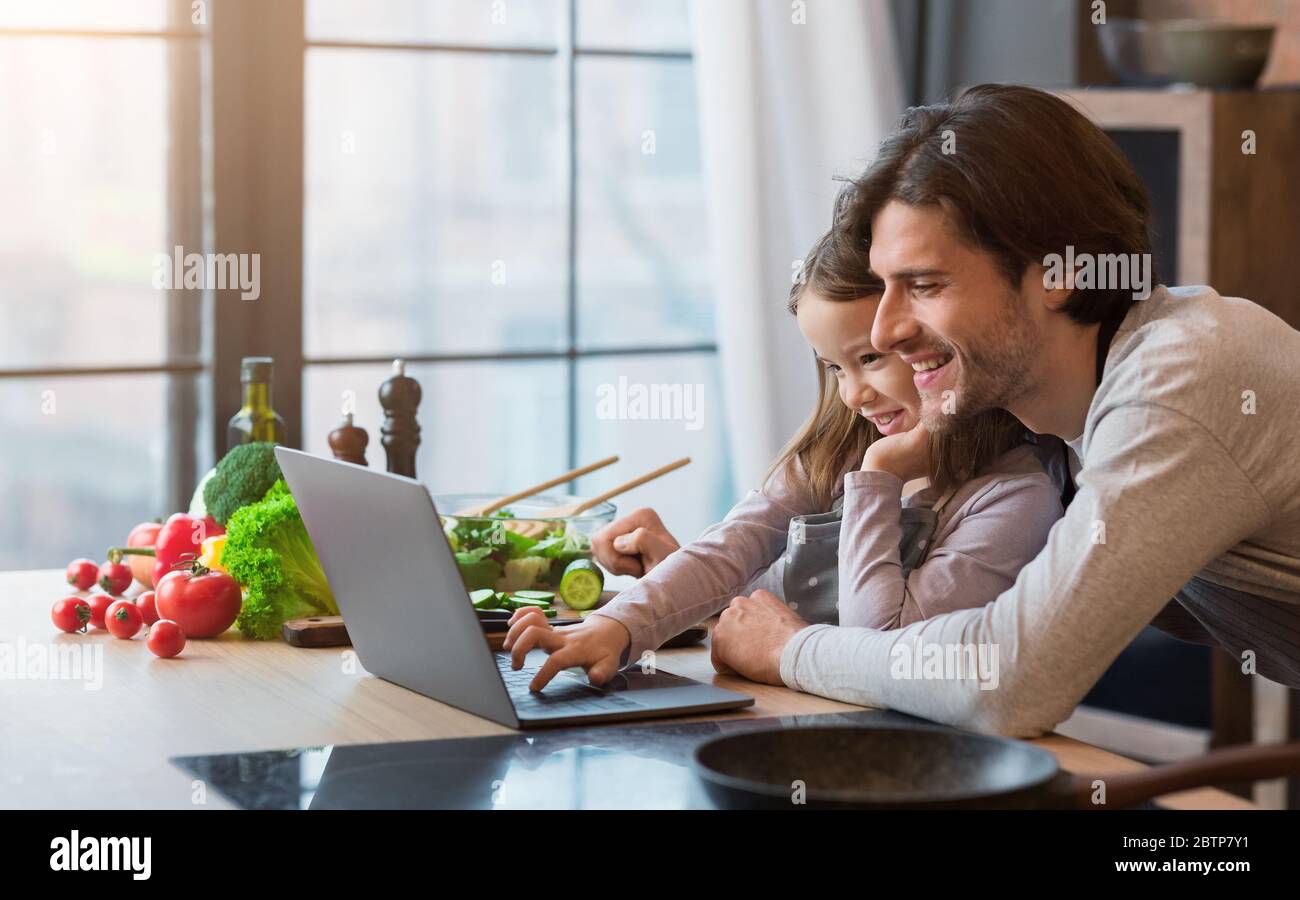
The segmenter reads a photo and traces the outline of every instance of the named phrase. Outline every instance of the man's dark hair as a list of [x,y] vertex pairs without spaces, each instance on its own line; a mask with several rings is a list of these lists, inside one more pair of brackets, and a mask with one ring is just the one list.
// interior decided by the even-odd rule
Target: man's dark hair
[[[1121,150],[1103,131],[1063,99],[1043,91],[1016,85],[977,85],[953,101],[908,109],[893,133],[882,142],[878,155],[863,175],[849,182],[838,197],[835,219],[849,241],[869,247],[872,219],[890,200],[945,208],[964,240],[992,255],[1009,282],[1018,287],[1029,263],[1042,263],[1050,253],[1065,255],[1068,244],[1079,254],[1152,254],[1151,215],[1147,191]],[[1133,287],[1076,289],[1063,309],[1078,323],[1092,323],[1123,316],[1133,302]],[[1152,256],[1153,285],[1160,282]]]

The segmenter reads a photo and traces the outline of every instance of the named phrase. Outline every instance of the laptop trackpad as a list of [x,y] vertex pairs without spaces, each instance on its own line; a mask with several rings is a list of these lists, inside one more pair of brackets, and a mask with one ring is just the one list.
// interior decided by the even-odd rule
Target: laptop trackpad
[[626,692],[679,686],[692,682],[688,679],[665,672],[652,670],[643,670],[639,665],[632,665],[618,672],[603,686],[592,686],[585,672],[581,667],[573,667],[560,671],[554,683],[574,683],[588,686],[606,692]]
[[[613,693],[673,687],[694,683],[690,679],[664,672],[633,664],[616,673],[604,686],[591,685],[584,669],[580,667],[571,667],[561,670],[547,687],[542,689],[542,693],[564,686],[579,685],[594,693]],[[534,650],[525,657],[524,668],[536,669],[543,665],[547,657],[546,651]]]

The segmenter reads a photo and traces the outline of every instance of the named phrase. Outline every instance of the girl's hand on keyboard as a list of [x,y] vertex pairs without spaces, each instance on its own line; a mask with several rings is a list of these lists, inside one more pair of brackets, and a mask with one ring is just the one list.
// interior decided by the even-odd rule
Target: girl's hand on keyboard
[[539,608],[521,608],[511,617],[503,648],[511,652],[513,669],[520,669],[528,652],[536,648],[547,650],[549,656],[530,684],[530,690],[538,692],[563,669],[579,665],[586,671],[589,681],[595,685],[604,684],[618,671],[623,652],[630,645],[631,637],[624,625],[606,616],[592,616],[580,624],[554,629]]

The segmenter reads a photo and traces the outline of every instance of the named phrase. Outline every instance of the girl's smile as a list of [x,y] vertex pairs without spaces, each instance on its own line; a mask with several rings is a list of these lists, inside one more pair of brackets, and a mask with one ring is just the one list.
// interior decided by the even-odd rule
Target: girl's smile
[[871,345],[870,335],[879,299],[876,295],[848,301],[826,299],[810,288],[804,292],[796,311],[799,327],[824,369],[835,378],[840,398],[844,405],[872,423],[881,434],[887,436],[911,430],[919,421],[921,401],[912,377],[917,374],[897,353],[881,354]]
[[861,415],[871,421],[882,434],[887,436],[909,430],[914,421],[909,424],[910,416],[906,410],[899,408],[888,412],[872,414],[864,410],[858,410]]

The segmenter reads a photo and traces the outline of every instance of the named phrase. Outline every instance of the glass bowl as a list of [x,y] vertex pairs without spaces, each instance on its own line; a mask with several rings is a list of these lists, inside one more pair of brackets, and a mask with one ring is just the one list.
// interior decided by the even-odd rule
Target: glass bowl
[[[571,528],[585,537],[614,520],[617,506],[606,501],[576,516],[564,517],[551,517],[540,515],[548,509],[580,502],[583,498],[578,496],[559,494],[539,494],[508,505],[502,512],[511,512],[513,520],[542,523],[550,530]],[[455,518],[462,521],[487,524],[500,518],[499,514],[487,517],[475,516],[457,516],[454,510],[488,504],[502,495],[498,494],[440,494],[433,497],[437,511],[442,519]]]
[[[497,591],[540,590],[556,591],[565,568],[576,559],[591,560],[590,537],[595,531],[612,521],[617,510],[613,504],[605,501],[577,516],[543,516],[548,509],[578,503],[584,498],[559,494],[540,494],[512,504],[499,512],[509,512],[510,516],[456,516],[455,510],[488,504],[501,494],[441,494],[433,498],[468,591],[489,588]],[[521,535],[506,527],[509,522],[536,523],[544,528],[539,537]]]

